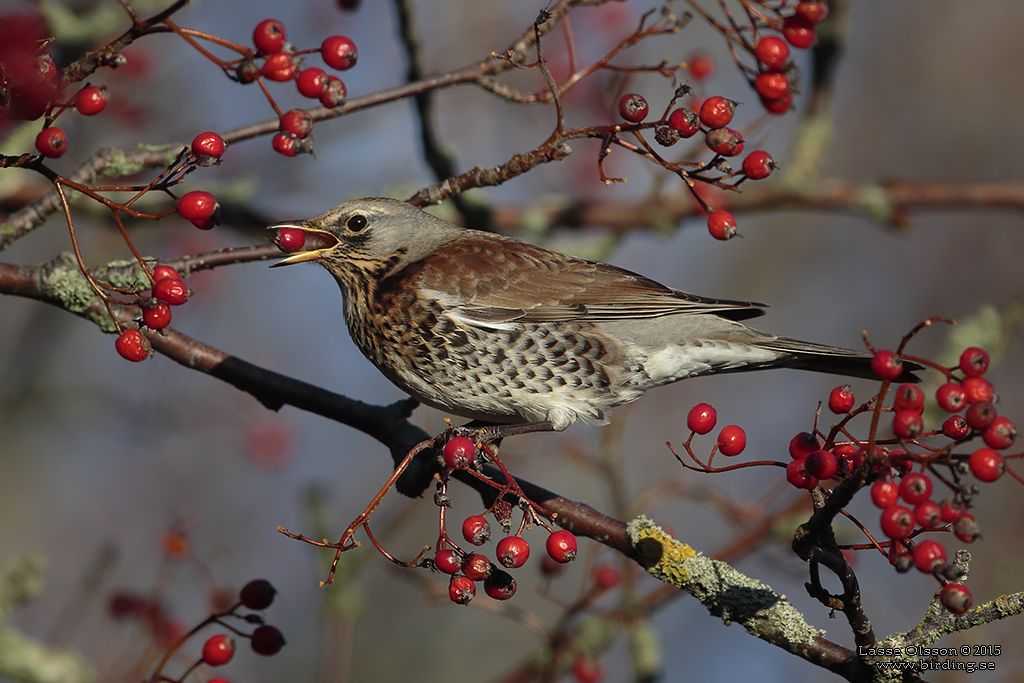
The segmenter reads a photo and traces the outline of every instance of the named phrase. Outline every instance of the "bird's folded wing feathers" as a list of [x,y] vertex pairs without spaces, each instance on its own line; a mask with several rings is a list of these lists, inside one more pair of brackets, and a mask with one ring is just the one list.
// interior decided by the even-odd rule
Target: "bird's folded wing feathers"
[[436,292],[463,322],[484,327],[492,327],[524,322],[599,321],[652,318],[670,315],[716,314],[736,321],[763,315],[764,304],[701,297],[674,290],[630,271],[553,252],[525,243],[489,234],[467,231],[467,235],[448,244],[421,262],[417,276],[421,289]]

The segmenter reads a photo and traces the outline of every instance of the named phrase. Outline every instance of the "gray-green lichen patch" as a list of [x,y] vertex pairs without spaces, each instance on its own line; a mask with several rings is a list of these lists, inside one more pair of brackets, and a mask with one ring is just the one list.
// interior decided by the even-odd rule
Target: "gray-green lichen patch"
[[121,288],[126,288],[138,291],[150,288],[149,278],[135,259],[124,259],[111,261],[105,266],[95,272],[95,276],[112,285]]
[[44,294],[53,299],[65,310],[87,318],[99,326],[104,332],[115,332],[116,327],[102,306],[100,300],[78,267],[72,254],[64,253],[45,265],[42,270],[42,284]]

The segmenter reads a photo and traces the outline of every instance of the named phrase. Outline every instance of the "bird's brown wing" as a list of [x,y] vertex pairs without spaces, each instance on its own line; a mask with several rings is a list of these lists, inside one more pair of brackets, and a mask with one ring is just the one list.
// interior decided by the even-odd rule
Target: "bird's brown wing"
[[602,321],[649,318],[671,315],[715,314],[735,321],[763,315],[763,304],[700,297],[675,290],[627,270],[554,252],[526,243],[486,233],[467,231],[465,235],[445,245],[416,265],[415,284],[446,300],[447,306],[457,309],[457,315],[468,323],[489,326],[520,322],[550,322],[575,320]]

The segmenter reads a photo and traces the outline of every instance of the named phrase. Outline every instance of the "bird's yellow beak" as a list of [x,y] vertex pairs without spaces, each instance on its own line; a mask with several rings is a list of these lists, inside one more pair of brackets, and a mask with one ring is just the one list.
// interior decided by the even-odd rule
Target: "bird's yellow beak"
[[[326,231],[309,227],[300,223],[284,223],[268,226],[268,230],[292,229],[302,231],[306,238],[304,248],[271,265],[272,268],[299,263],[319,260],[321,256],[330,251],[338,244],[338,239],[332,234]],[[279,236],[274,241],[280,248],[285,249]]]

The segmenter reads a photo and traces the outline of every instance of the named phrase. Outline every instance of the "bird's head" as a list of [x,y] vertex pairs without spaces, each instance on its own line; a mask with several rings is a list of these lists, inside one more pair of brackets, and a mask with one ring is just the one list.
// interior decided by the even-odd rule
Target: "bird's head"
[[[365,198],[348,201],[327,212],[313,218],[274,225],[270,229],[291,228],[303,231],[306,237],[305,248],[275,263],[272,267],[312,261],[318,262],[340,279],[343,274],[355,271],[383,274],[394,272],[423,258],[445,243],[462,234],[462,229],[428,214],[405,202],[384,198]],[[382,267],[387,273],[379,273]]]

